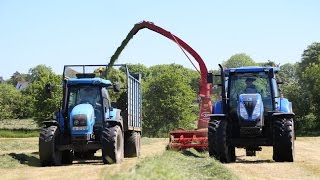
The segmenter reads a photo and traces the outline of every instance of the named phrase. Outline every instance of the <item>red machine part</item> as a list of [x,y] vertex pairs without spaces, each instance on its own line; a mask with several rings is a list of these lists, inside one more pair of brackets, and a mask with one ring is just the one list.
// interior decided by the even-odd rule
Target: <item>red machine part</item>
[[199,94],[200,98],[200,110],[199,117],[196,130],[186,130],[182,129],[176,130],[170,132],[170,138],[169,147],[173,149],[184,149],[188,148],[203,149],[207,149],[208,145],[207,140],[207,131],[208,123],[209,119],[210,119],[208,115],[212,113],[212,107],[210,95],[211,89],[211,84],[207,83],[207,77],[208,71],[206,66],[200,55],[181,39],[170,32],[158,26],[151,22],[146,21],[142,21],[142,22],[135,24],[131,30],[121,44],[117,49],[113,56],[111,57],[109,65],[113,65],[118,58],[120,54],[125,47],[135,34],[142,29],[146,28],[162,35],[173,41],[178,44],[181,48],[191,54],[198,63],[200,70],[200,90]]

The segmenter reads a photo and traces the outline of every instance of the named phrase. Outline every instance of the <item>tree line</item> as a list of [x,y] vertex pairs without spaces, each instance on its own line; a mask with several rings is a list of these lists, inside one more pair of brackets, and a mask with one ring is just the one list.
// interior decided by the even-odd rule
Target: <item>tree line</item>
[[[157,137],[167,135],[169,131],[181,127],[188,129],[196,128],[196,122],[199,110],[198,102],[199,84],[200,75],[196,70],[189,69],[177,64],[162,65],[158,65],[147,67],[141,64],[129,64],[128,66],[131,73],[141,73],[142,77],[143,101],[143,126],[145,135]],[[27,118],[32,118],[41,125],[42,121],[50,119],[54,111],[58,110],[62,99],[62,78],[60,74],[55,74],[51,68],[44,65],[38,65],[25,74],[16,72],[11,76],[11,78],[0,84],[0,110],[1,114],[0,119]],[[297,130],[312,131],[320,129],[320,60],[320,43],[315,42],[310,45],[302,52],[301,61],[293,64],[289,63],[280,66],[281,72],[277,76],[284,84],[280,85],[281,93],[293,103],[293,110],[296,115],[296,126]],[[262,63],[258,63],[245,53],[232,55],[228,60],[221,62],[227,68],[246,66],[279,66],[275,61],[268,60]],[[124,82],[124,68],[110,70],[111,73],[110,80]],[[26,81],[30,83],[28,87],[20,91],[15,88],[19,81]],[[53,91],[50,96],[45,93],[45,86],[49,81],[53,86]],[[211,71],[218,74],[218,69],[212,69]],[[111,98],[120,96],[112,93]],[[213,95],[213,101],[218,96]]]

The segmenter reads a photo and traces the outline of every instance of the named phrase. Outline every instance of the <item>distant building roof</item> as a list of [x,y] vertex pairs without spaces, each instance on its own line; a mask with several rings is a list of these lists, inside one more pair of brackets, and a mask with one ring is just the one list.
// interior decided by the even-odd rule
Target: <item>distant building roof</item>
[[0,83],[3,83],[4,81],[3,77],[1,75],[0,77]]
[[22,90],[28,87],[30,83],[25,81],[18,81],[17,86],[16,84],[16,89],[21,91]]

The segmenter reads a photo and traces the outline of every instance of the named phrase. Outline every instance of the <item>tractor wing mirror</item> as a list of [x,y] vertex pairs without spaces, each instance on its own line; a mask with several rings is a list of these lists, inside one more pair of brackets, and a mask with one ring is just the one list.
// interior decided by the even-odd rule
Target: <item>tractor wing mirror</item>
[[113,88],[114,92],[118,93],[119,91],[120,93],[120,83],[117,82],[113,84]]

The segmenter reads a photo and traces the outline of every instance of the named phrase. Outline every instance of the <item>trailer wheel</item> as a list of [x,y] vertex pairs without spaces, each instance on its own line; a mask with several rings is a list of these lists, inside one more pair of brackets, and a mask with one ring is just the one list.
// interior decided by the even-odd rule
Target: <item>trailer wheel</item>
[[139,157],[140,155],[140,140],[141,138],[140,133],[133,131],[129,131],[125,136],[124,152],[124,156],[127,157]]
[[216,142],[217,144],[217,130],[219,126],[220,121],[218,120],[212,120],[214,121],[209,121],[208,128],[208,143],[209,155],[214,158],[219,159],[219,157],[218,148]]
[[293,119],[288,119],[282,118],[284,119],[276,119],[274,122],[274,127],[273,138],[274,142],[273,147],[273,160],[277,162],[293,162],[294,160],[294,124]]
[[217,138],[216,143],[219,155],[219,158],[222,163],[229,163],[233,161],[235,161],[236,156],[235,155],[235,147],[229,144],[228,139],[228,122],[225,120],[221,121],[220,122],[217,131]]
[[124,156],[123,151],[123,133],[119,125],[115,125],[110,127],[105,127],[102,133],[101,141],[102,145],[102,155],[103,163],[105,164],[109,164],[120,163],[123,159]]
[[62,151],[62,163],[65,164],[72,164],[73,160],[73,151],[71,150],[64,150],[66,151]]
[[48,166],[61,165],[61,160],[62,156],[61,151],[57,150],[56,146],[59,142],[60,135],[60,131],[58,127],[56,126],[48,126],[50,127],[45,127],[40,130],[39,143],[39,153],[40,161],[42,166]]

